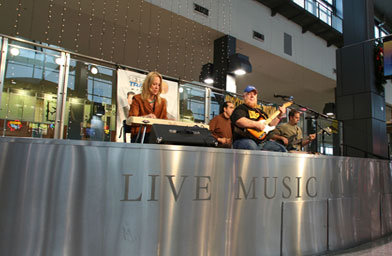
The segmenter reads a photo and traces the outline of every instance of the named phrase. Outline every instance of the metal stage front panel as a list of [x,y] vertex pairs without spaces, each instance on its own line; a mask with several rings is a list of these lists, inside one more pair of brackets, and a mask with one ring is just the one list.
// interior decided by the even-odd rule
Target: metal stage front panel
[[391,202],[391,163],[387,161],[368,159],[211,148],[176,146],[14,138],[0,138],[0,255],[35,255],[39,256],[66,255],[171,255],[310,255],[343,248],[388,234],[392,231]]

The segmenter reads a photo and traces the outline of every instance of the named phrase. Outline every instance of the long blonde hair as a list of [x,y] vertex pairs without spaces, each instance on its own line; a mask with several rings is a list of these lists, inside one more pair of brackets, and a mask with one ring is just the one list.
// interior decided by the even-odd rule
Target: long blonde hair
[[153,71],[148,74],[145,79],[142,86],[142,91],[141,96],[142,100],[148,100],[148,97],[151,95],[150,88],[152,84],[155,77],[158,77],[160,80],[160,84],[159,91],[157,95],[157,99],[156,99],[159,105],[161,103],[161,99],[160,95],[162,91],[162,76],[160,73]]

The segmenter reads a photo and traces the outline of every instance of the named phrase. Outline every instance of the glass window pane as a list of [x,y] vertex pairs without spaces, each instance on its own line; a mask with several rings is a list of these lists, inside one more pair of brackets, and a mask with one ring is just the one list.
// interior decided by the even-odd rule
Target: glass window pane
[[27,137],[53,138],[56,112],[57,98],[57,93],[59,74],[59,66],[55,63],[56,58],[60,57],[60,53],[53,51],[47,52],[42,49],[32,47],[19,42],[13,42],[11,39],[8,50],[5,71],[5,78],[1,103],[0,116],[0,135],[8,136]]
[[331,11],[327,8],[324,6],[320,5],[319,8],[319,16],[320,20],[321,20],[330,25],[331,25]]
[[302,7],[303,9],[304,7],[304,0],[293,0],[293,2]]
[[71,59],[67,90],[67,96],[64,123],[64,129],[65,133],[64,138],[68,139],[83,140],[106,141],[115,141],[116,101],[113,91],[116,87],[116,73],[114,69],[102,66],[96,66],[98,70],[97,75],[90,72],[92,65],[79,60]]
[[225,101],[225,97],[224,94],[217,92],[211,92],[211,98],[210,107],[209,120],[211,120],[216,116],[220,114],[220,108]]
[[375,38],[379,38],[380,34],[379,36],[379,29],[376,25],[374,28],[374,34]]
[[204,123],[205,121],[205,104],[206,90],[203,88],[196,85],[190,84],[180,85],[180,121],[186,121]]

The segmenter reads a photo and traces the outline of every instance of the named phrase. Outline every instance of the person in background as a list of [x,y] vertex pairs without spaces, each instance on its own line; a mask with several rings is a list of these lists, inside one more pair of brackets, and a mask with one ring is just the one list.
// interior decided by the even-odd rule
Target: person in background
[[311,134],[304,140],[302,130],[298,125],[300,118],[300,112],[294,109],[289,112],[289,122],[280,125],[274,130],[269,134],[271,139],[276,141],[280,141],[288,150],[292,150],[301,151],[303,147],[307,145],[316,138],[316,134]]
[[130,90],[127,94],[127,103],[124,107],[123,105],[123,113],[125,113],[125,117],[127,117],[129,114],[130,108],[132,103],[132,99],[135,94],[135,92],[131,91]]
[[[150,72],[146,77],[143,83],[142,88],[142,93],[134,96],[129,113],[129,116],[140,116],[149,118],[168,119],[167,114],[167,103],[165,99],[159,96],[162,92],[162,76],[157,72]],[[134,125],[131,129],[132,139],[134,143],[135,140],[140,127]],[[146,135],[145,141],[148,141],[148,137],[151,130],[151,126],[147,126]]]
[[[254,86],[248,85],[244,91],[244,102],[246,103],[240,105],[236,108],[231,116],[233,139],[233,148],[238,149],[263,150],[283,152],[287,152],[286,148],[282,145],[274,141],[263,139],[260,140],[252,135],[249,131],[251,129],[258,131],[263,131],[265,127],[264,123],[259,121],[259,118],[268,119],[268,115],[257,106],[257,97],[258,91]],[[280,114],[270,122],[271,127],[278,124],[286,111],[286,107],[279,107]]]
[[218,147],[220,147],[231,148],[232,144],[232,137],[231,122],[230,117],[232,114],[234,110],[234,104],[228,101],[227,101],[223,103],[221,113],[213,118],[210,122],[209,124],[209,128],[211,131],[213,136],[217,139],[218,143]]

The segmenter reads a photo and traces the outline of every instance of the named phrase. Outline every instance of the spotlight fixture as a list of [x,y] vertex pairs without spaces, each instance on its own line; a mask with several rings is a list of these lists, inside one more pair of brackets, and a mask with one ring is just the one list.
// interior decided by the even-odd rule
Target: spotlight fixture
[[242,75],[246,74],[246,71],[242,69],[238,69],[234,71],[234,74],[237,75]]
[[94,109],[94,114],[97,116],[103,116],[105,113],[105,109],[104,105],[100,104],[102,103],[96,103],[95,101],[93,105]]
[[98,70],[99,71],[97,67],[93,65],[91,65],[90,70],[91,73],[95,75],[98,74]]
[[208,84],[213,84],[214,82],[213,76],[214,78],[213,69],[213,64],[211,63],[207,63],[202,66],[202,70],[199,77],[199,81]]
[[234,55],[229,56],[229,62],[228,71],[229,73],[233,73],[236,75],[244,75],[244,74],[252,72],[252,67],[249,61],[249,57],[239,53],[232,54]]
[[16,56],[18,56],[20,54],[20,50],[17,48],[14,47],[10,49],[10,51],[11,55]]
[[323,110],[323,113],[328,116],[331,117],[335,115],[335,104],[333,103],[326,103]]

